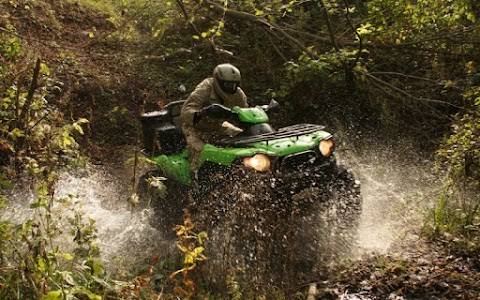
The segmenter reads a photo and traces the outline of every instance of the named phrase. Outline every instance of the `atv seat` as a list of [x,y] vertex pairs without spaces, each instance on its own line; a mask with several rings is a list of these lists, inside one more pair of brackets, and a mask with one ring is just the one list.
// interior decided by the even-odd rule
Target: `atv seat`
[[144,151],[150,156],[162,154],[168,154],[166,155],[177,153],[184,149],[186,145],[185,138],[181,130],[181,125],[180,112],[185,100],[170,102],[162,110],[146,113],[141,115],[141,120],[143,136]]

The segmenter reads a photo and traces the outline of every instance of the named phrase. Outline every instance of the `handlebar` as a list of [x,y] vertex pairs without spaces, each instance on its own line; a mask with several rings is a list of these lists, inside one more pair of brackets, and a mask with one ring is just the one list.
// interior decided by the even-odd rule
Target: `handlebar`
[[[197,121],[206,116],[214,118],[221,118],[231,120],[236,120],[239,116],[238,112],[231,109],[220,104],[211,104],[198,112],[196,116]],[[279,107],[279,103],[272,99],[270,103],[271,104],[259,106],[265,113],[273,112]]]
[[219,104],[212,104],[200,110],[200,116],[206,116],[216,118],[224,118],[229,119],[237,115],[237,113],[232,110],[231,109]]

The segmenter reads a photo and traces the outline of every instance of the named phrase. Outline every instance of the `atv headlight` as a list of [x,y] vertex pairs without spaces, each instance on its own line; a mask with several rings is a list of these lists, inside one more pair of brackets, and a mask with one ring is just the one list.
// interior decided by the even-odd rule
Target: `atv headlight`
[[319,144],[319,146],[318,146],[321,153],[324,157],[328,157],[329,156],[333,153],[334,147],[335,146],[334,143],[333,139],[329,138],[331,139],[322,140]]
[[256,154],[252,157],[245,157],[243,160],[244,165],[249,168],[252,168],[256,170],[261,172],[269,170],[270,166],[270,160],[266,155],[262,154]]

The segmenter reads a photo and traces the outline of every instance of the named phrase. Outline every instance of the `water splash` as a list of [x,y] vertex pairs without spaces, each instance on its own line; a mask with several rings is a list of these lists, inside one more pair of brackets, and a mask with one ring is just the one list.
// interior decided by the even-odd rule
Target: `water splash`
[[123,257],[128,257],[128,260],[142,257],[147,258],[161,246],[163,239],[162,235],[150,225],[150,219],[155,217],[151,209],[145,209],[134,211],[128,201],[130,193],[128,185],[121,181],[102,169],[97,169],[86,176],[75,176],[67,173],[63,173],[57,185],[56,194],[60,197],[67,197],[72,194],[79,199],[83,205],[83,209],[87,217],[95,220],[98,231],[98,241],[104,259],[107,264],[112,263]]
[[360,253],[370,252],[387,253],[408,236],[414,239],[419,238],[411,235],[413,231],[421,226],[424,215],[422,211],[438,187],[432,172],[433,162],[423,156],[412,144],[404,143],[388,144],[371,143],[368,145],[376,145],[375,149],[366,149],[349,147],[350,151],[341,152],[341,161],[350,168],[361,182],[361,190],[363,201],[362,215],[359,230],[359,241]]
[[[377,146],[376,150],[356,148],[353,152],[339,152],[341,161],[350,168],[362,183],[361,188],[363,200],[363,209],[360,226],[359,245],[364,252],[376,251],[384,253],[390,251],[395,242],[405,233],[405,223],[418,214],[411,206],[416,206],[418,199],[411,196],[421,194],[428,195],[435,187],[431,175],[431,162],[423,160],[418,156],[415,150],[402,147],[400,151],[394,146],[381,148]],[[138,263],[149,259],[156,254],[168,255],[174,251],[175,243],[165,238],[157,228],[151,225],[159,216],[151,209],[138,209],[133,212],[127,200],[130,194],[128,176],[121,172],[112,172],[96,167],[86,174],[78,175],[63,173],[57,185],[56,196],[61,197],[75,196],[81,204],[86,216],[95,220],[98,231],[98,243],[107,268],[117,271],[133,269]],[[10,204],[8,211],[3,212],[2,218],[11,219],[21,222],[31,216],[32,210],[26,209],[34,196],[28,188],[16,188],[17,199]]]
[[[109,270],[122,274],[130,271],[140,264],[150,259],[153,255],[171,252],[170,243],[166,243],[162,233],[150,225],[155,216],[153,209],[146,208],[133,210],[128,201],[130,194],[129,185],[125,177],[115,176],[105,169],[93,166],[87,173],[81,174],[62,173],[56,185],[55,198],[60,199],[71,198],[84,213],[84,217],[95,220],[95,225],[98,231],[96,241],[99,246],[104,264]],[[35,210],[28,208],[30,203],[34,198],[34,193],[26,185],[17,185],[13,191],[12,200],[2,217],[16,223],[24,222],[35,214]],[[56,215],[69,214],[68,208],[64,208],[60,205],[56,205],[54,209]],[[70,243],[68,239],[62,243]],[[67,248],[70,245],[61,245]]]

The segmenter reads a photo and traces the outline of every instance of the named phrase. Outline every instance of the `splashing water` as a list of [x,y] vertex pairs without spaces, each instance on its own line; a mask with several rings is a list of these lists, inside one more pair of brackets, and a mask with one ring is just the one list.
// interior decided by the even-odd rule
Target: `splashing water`
[[420,227],[424,218],[422,210],[432,198],[438,186],[432,173],[432,161],[426,159],[411,145],[386,145],[380,146],[376,143],[377,149],[355,149],[355,153],[350,152],[344,153],[341,159],[353,172],[361,182],[361,190],[363,202],[362,214],[359,229],[359,241],[360,253],[369,252],[387,253],[404,239],[409,238],[417,239],[419,236],[411,236],[412,232]]
[[64,173],[58,184],[57,193],[59,197],[65,197],[69,195],[75,195],[83,202],[83,209],[88,217],[95,220],[98,230],[98,237],[99,245],[107,264],[113,262],[117,258],[129,257],[127,259],[134,259],[148,258],[162,246],[163,237],[157,230],[150,225],[150,219],[155,217],[152,209],[144,209],[137,211],[132,211],[131,205],[128,203],[129,193],[128,185],[103,170],[98,170],[85,177],[79,177]]
[[[58,200],[73,197],[73,201],[79,203],[81,211],[85,213],[85,218],[95,219],[95,225],[98,231],[96,241],[99,246],[104,264],[110,271],[124,273],[134,268],[139,264],[148,260],[160,251],[165,253],[171,251],[170,247],[158,230],[150,225],[151,218],[156,218],[152,209],[139,209],[133,210],[128,201],[130,195],[129,184],[126,184],[125,179],[117,178],[102,168],[94,167],[85,175],[76,175],[68,173],[62,173],[56,185],[55,196]],[[34,198],[34,193],[25,186],[16,186],[12,200],[2,218],[11,220],[15,222],[22,222],[33,216],[34,210],[27,207]],[[56,205],[54,211],[58,215],[71,213],[60,205]],[[70,241],[63,241],[64,244]]]
[[[362,183],[361,187],[363,207],[359,233],[359,247],[366,252],[388,252],[399,237],[405,234],[405,223],[418,213],[411,209],[412,203],[412,195],[428,194],[435,188],[430,173],[430,162],[421,160],[414,152],[403,148],[401,153],[393,147],[371,151],[355,149],[355,153],[340,152],[340,161],[350,168]],[[113,172],[115,176],[103,168],[94,167],[87,175],[62,174],[56,188],[56,197],[62,198],[73,194],[82,204],[82,209],[87,217],[95,220],[98,231],[98,243],[107,268],[114,271],[131,270],[138,262],[142,262],[157,254],[166,254],[174,251],[175,243],[164,238],[163,234],[150,224],[158,217],[152,209],[132,210],[127,200],[130,194],[128,179],[120,172]],[[25,189],[21,193],[16,190],[17,198],[25,201],[13,201],[1,217],[19,222],[31,216],[32,210],[26,209],[34,194]]]

